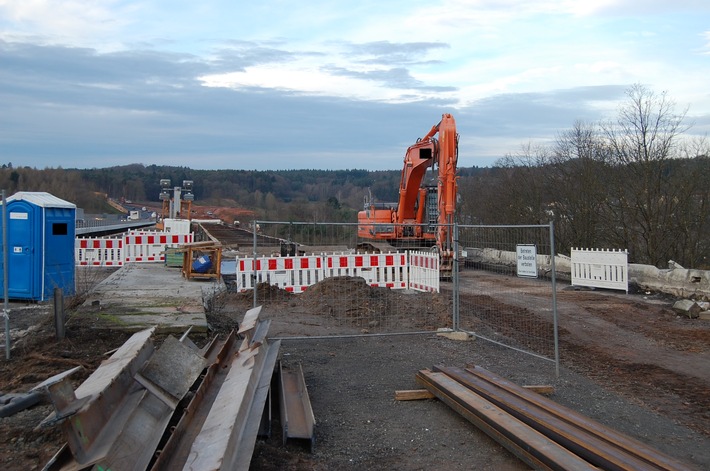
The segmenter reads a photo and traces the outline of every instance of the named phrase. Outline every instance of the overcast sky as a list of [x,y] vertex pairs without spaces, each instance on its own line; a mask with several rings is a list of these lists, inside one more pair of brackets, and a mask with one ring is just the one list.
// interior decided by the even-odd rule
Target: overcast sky
[[710,8],[708,0],[358,0],[262,1],[210,0],[0,0],[0,163],[35,167],[94,168],[135,163],[185,166],[197,169],[400,169],[405,150],[440,120],[442,113],[453,113],[460,136],[459,166],[489,166],[528,143],[550,142],[577,120],[592,122],[615,116],[629,86],[639,82],[659,94],[665,90],[681,112],[687,107],[690,133],[705,135],[710,129]]

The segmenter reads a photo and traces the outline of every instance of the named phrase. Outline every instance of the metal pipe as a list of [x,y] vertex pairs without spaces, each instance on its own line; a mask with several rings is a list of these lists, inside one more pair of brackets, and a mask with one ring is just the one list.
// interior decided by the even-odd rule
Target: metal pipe
[[408,335],[436,334],[436,331],[416,331],[414,332],[386,333],[370,334],[325,335],[321,336],[304,336],[282,337],[269,337],[269,341],[278,340],[282,341],[291,340],[312,340],[354,338],[377,337],[386,337]]
[[558,328],[558,314],[557,307],[556,284],[556,271],[555,256],[556,254],[554,232],[554,222],[550,221],[549,225],[550,237],[551,270],[552,298],[554,341],[554,356],[556,376],[558,379],[560,376],[559,339]]
[[258,221],[253,219],[252,230],[253,228],[253,248],[252,271],[253,301],[253,308],[256,308],[258,304],[258,295],[257,290],[258,286],[257,279],[257,233]]
[[459,296],[460,292],[460,283],[459,272],[460,268],[459,255],[460,251],[459,242],[459,227],[457,222],[453,226],[453,233],[454,237],[453,244],[453,292],[453,304],[452,327],[454,331],[458,331],[460,328],[460,300]]
[[3,291],[4,301],[3,316],[5,320],[6,360],[10,360],[10,338],[9,315],[9,304],[8,287],[9,283],[8,256],[8,249],[7,245],[8,241],[7,230],[8,223],[7,214],[7,206],[5,189],[2,189],[2,224],[3,266]]

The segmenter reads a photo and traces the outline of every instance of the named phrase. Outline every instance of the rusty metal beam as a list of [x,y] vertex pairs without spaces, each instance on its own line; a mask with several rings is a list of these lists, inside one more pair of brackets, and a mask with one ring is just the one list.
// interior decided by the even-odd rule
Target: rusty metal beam
[[280,344],[276,343],[270,347],[262,346],[255,349],[241,349],[232,360],[229,370],[200,431],[195,438],[186,461],[182,470],[229,470],[248,469],[258,428],[258,420],[253,434],[249,433],[249,417],[255,416],[258,412],[252,412],[252,407],[258,410],[259,418],[263,408],[263,402],[259,401],[262,410],[254,399],[256,391],[260,389],[262,375],[266,373],[271,377]]
[[49,384],[46,389],[57,409],[41,424],[45,426],[60,423],[70,451],[77,464],[87,466],[94,463],[106,455],[111,444],[125,425],[128,415],[119,412],[124,406],[134,407],[142,396],[140,391],[135,389],[134,375],[154,352],[154,348],[151,339],[154,329],[147,329],[133,335],[108,359],[103,362],[73,393],[74,401],[64,385],[56,390]]
[[[601,448],[622,450],[624,454],[629,456],[638,467],[671,471],[675,470],[680,471],[693,469],[686,464],[664,454],[650,446],[606,426],[569,408],[563,406],[545,397],[532,393],[518,385],[480,367],[476,366],[465,369],[468,378],[476,378],[502,391],[509,395],[522,401],[522,406],[526,411],[533,410],[538,411],[539,415],[568,424],[579,432],[573,432],[581,435],[584,443],[598,443]],[[628,469],[639,469],[632,467]]]
[[309,450],[313,449],[315,439],[314,434],[315,419],[306,386],[301,363],[298,363],[298,368],[286,368],[281,362],[279,366],[280,402],[280,412],[282,431],[282,438],[284,445],[289,441],[300,441],[308,444]]
[[[49,392],[56,409],[46,423],[62,423],[68,443],[46,466],[46,470],[78,471],[87,468],[129,471],[186,469],[195,470],[248,470],[280,348],[280,341],[269,343],[267,336],[270,321],[258,319],[260,308],[249,310],[239,332],[245,336],[242,340],[235,331],[223,342],[214,340],[200,350],[185,335],[179,340],[168,336],[157,351],[153,347],[151,329],[135,334],[105,362],[74,392],[68,377],[75,369],[47,380],[39,388]],[[171,420],[177,425],[166,433]]]
[[229,362],[232,357],[237,354],[239,343],[236,333],[232,332],[223,342],[211,342],[210,348],[214,360],[208,368],[199,386],[187,407],[183,410],[180,418],[164,446],[156,451],[156,459],[150,470],[170,470],[179,469],[184,465],[195,437],[200,431],[212,404],[223,383],[228,372]]
[[106,361],[74,392],[63,377],[47,387],[57,410],[50,421],[64,420],[62,424],[68,444],[62,453],[51,460],[46,469],[77,470],[92,465],[98,469],[144,470],[151,460],[155,449],[179,401],[203,370],[205,361],[194,348],[171,337],[166,338],[158,351],[154,352],[151,336],[153,328],[134,335]]
[[519,458],[534,469],[545,470],[598,470],[594,466],[545,436],[479,396],[444,373],[421,370],[416,374],[416,380],[449,406],[501,444]]
[[494,383],[489,383],[461,368],[441,367],[436,367],[435,371],[440,371],[478,395],[571,451],[592,464],[608,471],[629,471],[650,468],[648,463],[633,456],[621,449],[611,446],[605,441],[594,435],[586,433],[575,425],[552,414],[533,406],[522,397],[514,395],[500,388]]
[[201,384],[190,403],[186,407],[170,438],[157,454],[157,458],[150,469],[154,471],[182,469],[199,470],[231,470],[248,469],[269,390],[281,342],[268,343],[266,335],[270,321],[258,320],[259,309],[248,312],[239,332],[246,337],[240,342],[236,333],[229,336],[216,356],[216,361],[209,367]]
[[[592,465],[609,471],[654,470],[669,470],[687,471],[694,469],[687,465],[665,455],[643,443],[639,442],[576,412],[491,373],[480,367],[460,368],[439,366],[434,368],[435,372],[445,376],[481,400],[500,410],[511,418],[518,420]],[[456,410],[467,416],[475,413],[475,408],[459,398],[453,400],[457,405]],[[504,444],[507,437],[501,437],[501,433],[490,433],[490,425],[482,424],[479,419],[475,424]],[[416,376],[422,382],[421,373]]]

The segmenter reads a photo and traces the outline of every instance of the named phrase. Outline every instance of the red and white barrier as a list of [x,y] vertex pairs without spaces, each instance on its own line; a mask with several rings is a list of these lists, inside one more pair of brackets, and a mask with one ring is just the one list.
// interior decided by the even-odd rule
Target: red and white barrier
[[125,246],[124,259],[124,263],[137,262],[161,262],[165,260],[165,256],[164,251],[166,247],[175,247],[179,245],[192,242],[193,238],[193,234],[174,234],[162,232],[132,231],[124,235],[124,248]]
[[75,246],[75,261],[76,265],[85,266],[123,266],[123,238],[83,238],[81,239],[76,239]]
[[355,254],[343,253],[305,256],[281,257],[237,258],[236,269],[236,284],[239,291],[254,289],[254,283],[267,283],[293,293],[301,293],[310,286],[326,278],[341,276],[363,277],[367,284],[374,287],[385,287],[393,289],[414,289],[420,291],[439,292],[438,255],[426,253],[417,254],[413,268],[411,259],[413,254],[401,253],[377,254]]
[[165,258],[164,251],[166,247],[174,247],[193,242],[193,234],[179,234],[151,231],[130,231],[121,237],[105,238],[78,238],[75,242],[75,256],[76,264],[82,266],[121,266],[125,263],[142,262],[163,262]]
[[253,289],[253,275],[256,275],[256,284],[265,282],[270,285],[277,286],[289,292],[300,293],[304,291],[310,286],[323,279],[323,259],[319,256],[296,256],[292,257],[262,257],[256,259],[256,270],[254,270],[254,258],[237,258],[237,286],[240,291]]
[[375,287],[384,287],[396,289],[407,289],[407,253],[391,253],[389,254],[341,254],[325,255],[325,277],[344,276],[363,277],[369,285]]
[[440,287],[439,284],[440,277],[439,268],[439,257],[437,253],[417,252],[409,252],[409,288],[419,291],[439,292]]

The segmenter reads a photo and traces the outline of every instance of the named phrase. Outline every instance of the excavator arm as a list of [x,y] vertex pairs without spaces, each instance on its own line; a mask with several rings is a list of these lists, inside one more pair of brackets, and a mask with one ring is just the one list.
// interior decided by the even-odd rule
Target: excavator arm
[[456,210],[457,194],[457,179],[458,139],[454,117],[446,113],[439,124],[440,148],[439,156],[438,199],[439,221],[437,245],[441,251],[453,250],[452,227]]
[[[440,254],[443,268],[452,260],[452,226],[456,209],[458,140],[455,121],[451,114],[443,114],[440,122],[414,144],[407,149],[401,174],[398,199],[397,203],[376,204],[372,199],[366,202],[364,210],[358,214],[358,235],[363,238],[384,241],[398,247],[420,248],[436,246]],[[422,185],[429,167],[437,170],[436,186]]]

